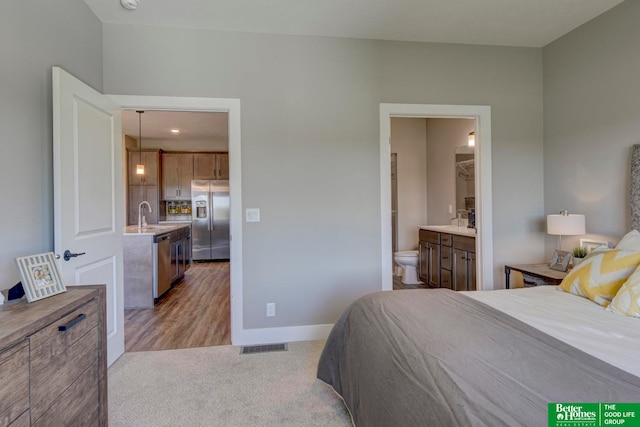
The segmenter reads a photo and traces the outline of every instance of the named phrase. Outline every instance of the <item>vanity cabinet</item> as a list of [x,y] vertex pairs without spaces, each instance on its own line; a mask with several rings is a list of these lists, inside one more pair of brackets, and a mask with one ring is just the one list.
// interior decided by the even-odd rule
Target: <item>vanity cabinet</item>
[[0,307],[0,372],[0,426],[50,425],[54,426],[73,425],[107,426],[106,314],[105,307],[105,286],[67,287],[66,292],[31,303],[21,300],[8,302]]
[[419,251],[418,272],[420,280],[432,288],[447,288],[459,291],[476,290],[475,237],[464,236],[436,231],[419,229]]
[[196,153],[194,156],[194,175],[193,179],[198,180],[229,180],[229,160],[228,153]]
[[428,284],[429,287],[440,287],[440,275],[441,271],[440,262],[441,258],[440,233],[426,230],[419,230],[419,272],[419,277],[422,282]]
[[440,287],[452,289],[452,260],[453,256],[452,245],[452,235],[445,233],[440,233],[441,250],[440,261],[441,272],[440,273]]
[[454,235],[453,238],[453,289],[459,291],[467,291],[476,290],[476,265],[475,242],[475,238]]
[[163,200],[191,200],[191,182],[194,178],[194,154],[190,153],[163,153],[162,158],[162,190]]

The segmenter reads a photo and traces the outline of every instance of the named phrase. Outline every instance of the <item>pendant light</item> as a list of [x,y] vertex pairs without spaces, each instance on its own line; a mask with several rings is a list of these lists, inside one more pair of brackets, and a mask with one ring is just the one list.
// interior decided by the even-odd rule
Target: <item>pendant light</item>
[[142,161],[142,141],[141,120],[141,116],[144,111],[140,110],[136,110],[136,111],[139,115],[139,138],[138,142],[139,146],[139,162],[136,166],[136,174],[139,175],[143,175],[145,174],[145,170],[144,165]]

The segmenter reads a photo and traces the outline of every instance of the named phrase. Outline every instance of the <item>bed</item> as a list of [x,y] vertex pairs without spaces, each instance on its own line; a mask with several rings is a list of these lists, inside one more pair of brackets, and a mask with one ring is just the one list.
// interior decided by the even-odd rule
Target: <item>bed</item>
[[557,286],[540,286],[532,288],[493,291],[457,292],[446,289],[393,291],[370,294],[354,302],[337,321],[327,341],[319,362],[317,377],[332,387],[342,397],[356,426],[547,426],[548,404],[554,402],[640,402],[640,320],[609,311],[587,299],[559,290]]

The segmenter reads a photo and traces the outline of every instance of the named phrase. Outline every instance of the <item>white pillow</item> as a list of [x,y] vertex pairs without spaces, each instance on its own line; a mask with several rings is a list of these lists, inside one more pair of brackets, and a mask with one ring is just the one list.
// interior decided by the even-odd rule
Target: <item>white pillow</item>
[[625,235],[619,242],[616,246],[615,249],[630,251],[640,251],[640,233],[636,230],[632,230]]

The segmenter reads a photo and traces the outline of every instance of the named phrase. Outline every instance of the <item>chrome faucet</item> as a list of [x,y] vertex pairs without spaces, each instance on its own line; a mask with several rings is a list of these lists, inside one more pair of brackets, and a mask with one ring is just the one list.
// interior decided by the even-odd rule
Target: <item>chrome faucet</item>
[[152,213],[152,209],[148,201],[143,201],[139,204],[138,221],[138,229],[142,229],[142,228],[147,226],[146,217],[142,215],[142,207],[145,203],[147,205],[149,209],[149,213]]

